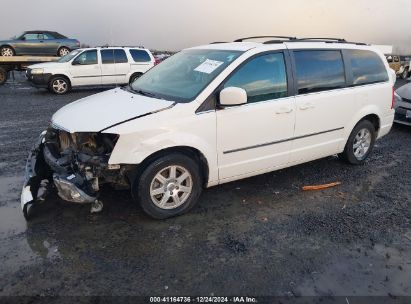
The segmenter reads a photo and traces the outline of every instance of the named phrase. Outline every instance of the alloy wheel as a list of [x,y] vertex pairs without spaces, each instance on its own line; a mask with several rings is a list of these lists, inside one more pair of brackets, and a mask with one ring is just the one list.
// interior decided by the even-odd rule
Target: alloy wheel
[[5,47],[1,49],[1,55],[6,57],[10,57],[14,55],[14,53],[12,49],[8,47]]
[[362,160],[366,155],[370,148],[372,139],[371,133],[368,129],[364,128],[357,133],[357,134],[354,139],[353,146],[353,151],[354,155],[358,160]]
[[68,86],[67,82],[61,79],[57,79],[53,81],[52,85],[54,92],[59,93],[57,94],[62,94],[66,92],[68,88]]
[[162,209],[174,209],[184,204],[189,197],[193,189],[193,183],[191,174],[187,169],[181,166],[172,165],[163,169],[156,174],[153,179],[150,186],[150,194],[152,202],[158,207]]
[[61,50],[60,48],[59,55],[62,57],[70,53],[70,51],[66,48],[62,48]]

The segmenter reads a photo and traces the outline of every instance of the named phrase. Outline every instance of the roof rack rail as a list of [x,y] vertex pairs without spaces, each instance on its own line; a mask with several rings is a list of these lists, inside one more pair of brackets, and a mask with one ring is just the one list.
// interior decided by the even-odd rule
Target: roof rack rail
[[243,42],[245,40],[255,39],[266,38],[277,38],[287,40],[294,40],[298,39],[296,37],[284,36],[250,36],[252,37],[248,37],[240,38],[233,41],[236,42]]
[[296,42],[303,42],[307,41],[314,42],[336,43],[354,44],[357,45],[367,45],[366,43],[358,42],[354,42],[346,41],[345,39],[341,38],[300,38],[293,41]]
[[118,47],[123,48],[127,47],[132,48],[146,48],[143,46],[135,46],[137,45],[129,46],[122,46],[108,45],[105,45],[101,46],[97,46],[95,47],[106,48],[113,48]]
[[316,38],[309,37],[305,38],[300,38],[296,40],[317,40],[326,41],[335,42],[333,41],[338,42],[346,42],[346,40],[342,38]]
[[212,42],[209,44],[218,44],[227,43],[229,42],[220,41],[222,42],[217,41],[216,42]]

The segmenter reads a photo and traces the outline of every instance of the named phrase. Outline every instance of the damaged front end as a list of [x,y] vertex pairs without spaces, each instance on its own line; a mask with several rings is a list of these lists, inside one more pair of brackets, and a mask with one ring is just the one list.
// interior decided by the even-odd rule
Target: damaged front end
[[30,219],[30,207],[44,200],[49,192],[54,189],[63,200],[76,203],[94,203],[93,207],[101,209],[102,205],[98,200],[99,188],[101,183],[111,183],[122,186],[129,186],[126,176],[127,167],[118,165],[108,165],[108,161],[119,136],[115,134],[92,132],[70,133],[60,129],[50,127],[47,131],[42,132],[38,141],[30,153],[26,165],[25,180],[21,196],[21,206],[26,219]]

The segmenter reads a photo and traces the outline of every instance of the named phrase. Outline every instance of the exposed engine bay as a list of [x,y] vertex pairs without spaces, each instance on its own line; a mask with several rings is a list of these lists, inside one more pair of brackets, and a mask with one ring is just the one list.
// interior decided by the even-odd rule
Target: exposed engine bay
[[106,183],[114,184],[118,187],[125,188],[129,187],[129,182],[127,176],[131,166],[109,165],[108,161],[118,139],[119,135],[99,132],[70,133],[60,129],[51,127],[42,133],[38,142],[29,155],[26,166],[26,176],[21,199],[24,214],[28,219],[28,208],[37,202],[43,201],[50,190],[56,189],[59,197],[66,201],[77,203],[92,203],[92,211],[101,211],[102,203],[97,199],[101,184]]

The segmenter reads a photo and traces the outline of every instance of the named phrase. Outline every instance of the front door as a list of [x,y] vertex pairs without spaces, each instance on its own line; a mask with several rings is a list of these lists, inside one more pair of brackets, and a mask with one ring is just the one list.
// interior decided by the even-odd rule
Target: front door
[[233,73],[224,84],[223,87],[239,87],[245,89],[247,93],[247,104],[225,108],[217,110],[217,141],[219,172],[219,177],[222,182],[242,176],[252,175],[273,170],[277,167],[284,165],[289,161],[289,153],[294,130],[295,118],[295,106],[294,97],[289,95],[285,56],[283,52],[272,52],[252,57]]
[[97,54],[97,50],[87,50],[78,55],[72,62],[70,68],[70,73],[72,77],[72,86],[91,85],[101,85],[101,70]]
[[43,49],[44,46],[41,39],[39,38],[44,38],[38,33],[27,33],[22,37],[22,41],[20,42],[19,43],[19,47],[17,51],[22,54],[32,55],[36,55],[43,54],[44,50]]

